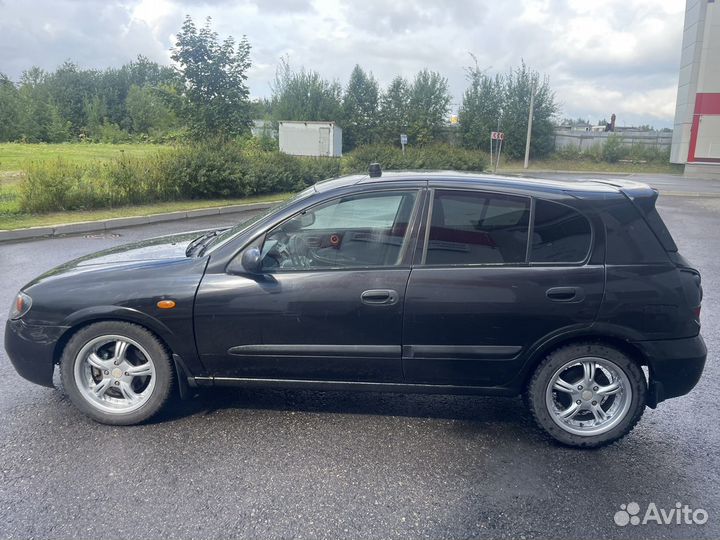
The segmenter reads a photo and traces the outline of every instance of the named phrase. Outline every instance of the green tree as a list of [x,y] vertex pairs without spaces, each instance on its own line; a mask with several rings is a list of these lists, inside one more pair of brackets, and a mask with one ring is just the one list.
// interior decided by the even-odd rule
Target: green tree
[[529,69],[523,61],[520,66],[505,77],[505,102],[503,108],[502,128],[506,133],[503,145],[503,151],[508,158],[519,159],[524,157],[531,92],[535,91],[534,108],[530,152],[531,157],[538,158],[545,156],[552,152],[554,143],[553,134],[553,118],[558,110],[554,93],[550,87],[548,77],[543,77],[536,71]]
[[107,118],[107,108],[104,100],[100,96],[96,95],[85,101],[84,108],[85,123],[83,131],[88,137],[99,140],[101,134],[101,129]]
[[[82,131],[100,139],[111,129],[128,131],[132,130],[132,121],[126,109],[127,96],[132,86],[147,89],[151,88],[165,109],[179,109],[184,101],[179,95],[179,80],[173,68],[162,66],[139,55],[137,59],[119,68],[110,68],[100,71],[79,69],[74,63],[66,62],[53,72],[46,73],[38,67],[33,67],[24,72],[18,84],[14,85],[8,78],[0,75],[0,140],[54,141],[69,140]],[[155,132],[165,130],[165,115],[155,115],[153,120],[161,123],[154,128]],[[122,133],[114,133],[112,139],[124,137]]]
[[70,122],[74,133],[79,133],[86,124],[86,103],[98,94],[97,90],[98,72],[93,70],[81,70],[73,63],[68,61],[64,63],[55,71],[47,75],[44,83],[48,96],[57,107],[62,118]]
[[132,121],[128,114],[126,103],[131,87],[150,88],[157,90],[156,94],[169,108],[173,104],[165,100],[166,90],[172,89],[175,94],[180,87],[180,82],[174,68],[167,66],[162,66],[140,55],[136,59],[118,68],[109,68],[97,73],[96,93],[104,102],[106,106],[106,116],[110,122],[117,124],[127,131],[132,131]]
[[155,88],[148,86],[141,87],[134,84],[129,89],[125,102],[127,116],[130,121],[130,128],[134,133],[147,134],[154,132],[165,132],[175,124],[175,118],[173,112],[166,104],[161,95]]
[[258,98],[260,99],[255,99],[250,102],[250,113],[253,120],[260,119],[269,120],[271,116],[272,110],[272,104],[270,99],[264,98]]
[[487,148],[491,132],[496,131],[500,120],[505,98],[505,83],[503,77],[499,75],[492,77],[485,74],[475,62],[474,66],[466,68],[466,72],[470,85],[465,91],[459,111],[460,134],[463,146],[470,148]]
[[12,81],[4,74],[0,72],[0,142],[12,141],[17,140],[20,136],[21,101],[18,89]]
[[341,117],[341,88],[339,83],[325,80],[316,71],[307,71],[302,67],[298,72],[292,69],[287,58],[281,58],[272,87],[273,96],[270,105],[272,119],[276,122],[281,121],[339,121]]
[[72,126],[70,122],[62,117],[58,107],[51,103],[48,108],[49,121],[47,125],[47,142],[54,143],[59,143],[67,141],[72,138]]
[[410,94],[410,88],[406,80],[402,76],[398,76],[393,79],[381,98],[380,113],[380,138],[384,143],[398,145],[400,144],[400,134],[406,133],[408,128],[408,113]]
[[424,69],[417,74],[410,89],[410,96],[408,104],[408,136],[410,141],[422,146],[438,140],[447,118],[450,109],[451,97],[449,93],[447,80],[438,73]]
[[553,151],[553,118],[558,108],[547,78],[528,68],[523,61],[521,66],[504,75],[489,76],[480,70],[477,65],[466,69],[470,85],[465,91],[459,113],[460,128],[462,136],[463,145],[470,148],[486,148],[489,143],[490,132],[498,129],[498,122],[501,131],[505,132],[505,138],[503,142],[503,154],[512,159],[521,159],[524,155],[531,93],[535,91],[532,133],[530,151],[531,157],[542,157]]
[[375,142],[377,136],[379,96],[379,86],[372,74],[368,74],[357,64],[353,70],[343,98],[342,111],[343,149],[348,151],[360,145],[366,145]]
[[177,37],[171,57],[179,66],[178,71],[183,83],[183,92],[186,99],[184,112],[192,134],[196,137],[203,137],[215,135],[225,137],[248,133],[251,123],[249,104],[249,90],[246,83],[248,71],[250,67],[250,44],[244,36],[236,46],[233,38],[229,37],[221,43],[216,32],[211,29],[211,19],[207,18],[205,26],[198,30],[191,18],[187,16]]
[[550,88],[550,83],[549,79],[530,69],[522,62],[519,67],[506,76],[506,103],[503,116],[503,129],[507,132],[503,145],[506,156],[512,159],[521,159],[525,154],[525,142],[527,133],[528,115],[530,108],[530,94],[535,91],[535,102],[533,110],[532,136],[530,140],[530,157],[538,158],[548,155],[553,149],[553,118],[557,112],[558,108],[555,102],[555,94]]
[[41,68],[33,67],[22,73],[18,90],[20,99],[19,130],[21,139],[28,142],[48,142],[51,119],[50,115],[49,96],[47,85],[47,75]]

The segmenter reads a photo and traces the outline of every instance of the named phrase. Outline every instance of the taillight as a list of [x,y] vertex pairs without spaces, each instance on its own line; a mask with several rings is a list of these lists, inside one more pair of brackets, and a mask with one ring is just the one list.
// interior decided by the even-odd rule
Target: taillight
[[[687,267],[679,267],[679,273],[684,294],[688,307],[691,311],[693,319],[699,324],[700,322],[701,307],[703,295],[700,273],[695,269]],[[687,261],[682,260],[684,264],[688,264]]]

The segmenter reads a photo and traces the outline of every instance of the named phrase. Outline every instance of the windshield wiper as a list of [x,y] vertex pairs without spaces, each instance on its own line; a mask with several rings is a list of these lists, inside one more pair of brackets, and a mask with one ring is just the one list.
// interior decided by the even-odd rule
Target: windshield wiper
[[204,254],[206,249],[216,241],[218,237],[218,233],[216,230],[213,234],[201,242],[199,245],[200,248],[198,252],[198,257],[200,257]]
[[194,252],[196,248],[205,246],[209,240],[217,236],[217,231],[211,231],[200,236],[191,241],[187,247],[185,252],[186,256],[190,256]]

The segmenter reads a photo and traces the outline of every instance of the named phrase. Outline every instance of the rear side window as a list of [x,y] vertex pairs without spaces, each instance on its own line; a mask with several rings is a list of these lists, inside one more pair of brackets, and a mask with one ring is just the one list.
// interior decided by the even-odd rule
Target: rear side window
[[530,262],[541,263],[545,262],[554,263],[578,263],[584,261],[590,249],[592,235],[589,221],[581,214],[568,206],[543,200],[536,200]]
[[606,263],[611,264],[631,264],[668,262],[668,256],[657,238],[639,212],[630,201],[622,201],[607,208],[603,215],[607,232],[607,248]]
[[528,238],[529,209],[530,205],[528,198],[485,193],[448,190],[437,190],[434,195],[430,227],[426,251],[425,264],[436,265],[510,264],[525,262]]

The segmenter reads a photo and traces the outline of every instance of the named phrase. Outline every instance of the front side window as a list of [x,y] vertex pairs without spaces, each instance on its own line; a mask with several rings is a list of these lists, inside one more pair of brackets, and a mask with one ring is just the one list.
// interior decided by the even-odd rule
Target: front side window
[[381,267],[399,265],[407,248],[409,225],[417,197],[417,191],[389,191],[342,197],[300,213],[282,223],[267,233],[261,250],[263,270],[268,272],[290,270]]
[[437,190],[434,195],[429,232],[425,255],[425,264],[433,265],[513,264],[526,262],[530,205],[530,198],[476,192],[445,190]]
[[591,229],[589,221],[577,211],[565,205],[538,199],[535,205],[532,245],[530,261],[534,263],[560,263],[578,263],[584,261],[589,251],[591,242]]

